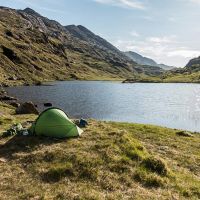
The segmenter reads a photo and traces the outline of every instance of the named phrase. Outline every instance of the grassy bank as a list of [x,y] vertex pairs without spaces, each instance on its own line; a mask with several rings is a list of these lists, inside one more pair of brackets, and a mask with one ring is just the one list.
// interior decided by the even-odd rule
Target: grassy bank
[[[200,199],[200,153],[199,149],[200,139],[200,135],[196,134],[192,134],[193,137],[185,137],[178,134],[176,130],[154,126],[122,123],[106,122],[99,122],[94,120],[90,120],[89,125],[84,131],[83,135],[79,138],[60,140],[38,137],[22,137],[18,136],[0,139],[0,199],[109,199]],[[0,132],[4,131],[13,123],[33,120],[37,117],[33,115],[26,115],[16,116],[12,107],[0,103]]]
[[76,79],[70,78],[66,78],[61,80],[51,79],[41,79],[38,81],[30,81],[24,82],[16,80],[6,80],[6,81],[0,78],[0,85],[11,87],[13,86],[26,85],[38,85],[45,84],[46,82],[65,81],[73,81],[77,80],[82,81],[118,81],[128,83],[200,83],[200,81],[199,77],[200,77],[199,73],[193,73],[195,74],[187,75],[189,76],[179,74],[177,75],[163,76],[165,77],[159,76],[149,76],[142,74],[139,76],[134,77],[136,78],[131,78],[125,79],[127,78],[120,77],[114,76],[116,77],[102,75],[100,74],[99,76],[95,75],[85,77],[85,76],[80,77]]
[[128,83],[132,83],[136,82],[141,83],[200,83],[200,73],[198,72],[193,73],[188,75],[189,74],[170,74],[169,72],[165,72],[167,73],[160,76],[142,76],[135,79],[126,79],[125,82]]

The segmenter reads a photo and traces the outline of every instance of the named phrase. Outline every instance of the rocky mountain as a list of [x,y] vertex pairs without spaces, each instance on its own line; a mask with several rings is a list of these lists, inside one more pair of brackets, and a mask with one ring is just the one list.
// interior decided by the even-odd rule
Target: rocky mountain
[[157,66],[167,71],[170,70],[172,70],[176,68],[176,67],[163,64],[157,64]]
[[173,82],[196,83],[200,83],[200,57],[196,58],[195,58],[191,60],[190,60],[186,66],[182,68],[175,68],[171,70],[167,71],[164,73],[163,73],[161,77],[162,77],[163,81],[168,82]]
[[159,67],[165,70],[170,70],[174,68],[175,67],[165,65],[163,64],[159,64],[157,63],[152,59],[145,57],[144,57],[137,53],[130,51],[126,52],[124,52],[125,55],[137,63],[141,65],[154,66]]
[[191,59],[185,67],[181,68],[176,68],[170,71],[171,73],[180,74],[186,75],[191,74],[198,73],[196,72],[200,73],[200,57],[195,58]]
[[4,7],[0,7],[0,82],[8,84],[31,83],[39,81],[52,80],[81,79],[93,80],[96,79],[120,79],[138,76],[154,76],[162,73],[161,69],[153,67],[148,69],[143,66],[139,65],[124,54],[111,44],[102,38],[96,35],[86,28],[80,25],[78,26],[73,25],[63,26],[59,23],[42,16],[40,14],[29,8],[22,10],[17,10]]
[[188,70],[195,72],[200,71],[200,55],[199,57],[192,59],[189,61],[185,68]]
[[128,51],[129,52],[124,52],[126,56],[127,55],[130,59],[132,59],[137,63],[143,65],[145,65],[156,66],[157,64],[154,60],[146,57],[144,57],[137,53],[136,52]]

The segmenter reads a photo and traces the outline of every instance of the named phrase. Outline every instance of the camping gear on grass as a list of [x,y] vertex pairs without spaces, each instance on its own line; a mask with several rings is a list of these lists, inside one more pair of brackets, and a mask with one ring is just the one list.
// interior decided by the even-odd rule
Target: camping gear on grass
[[39,135],[51,137],[60,138],[67,138],[71,137],[80,136],[83,131],[71,121],[65,113],[65,112],[58,108],[49,108],[41,113],[35,122],[30,129],[30,131],[34,134],[39,136]]
[[81,118],[78,125],[79,125],[79,127],[83,128],[87,126],[88,124],[88,122],[84,119]]
[[10,129],[9,129],[5,132],[3,133],[3,137],[7,137],[17,135],[21,135],[25,136],[29,135],[29,133],[27,129],[23,128],[22,124],[18,123],[13,125],[12,125]]

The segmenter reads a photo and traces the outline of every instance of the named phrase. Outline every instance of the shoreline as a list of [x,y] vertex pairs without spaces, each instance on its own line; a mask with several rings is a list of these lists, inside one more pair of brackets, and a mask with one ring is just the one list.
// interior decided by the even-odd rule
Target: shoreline
[[[157,126],[161,127],[166,128],[177,130],[187,131],[193,133],[200,133],[200,131],[194,129],[190,129],[172,126],[168,126],[160,124],[152,123],[145,123],[141,121],[142,122],[126,121],[119,121],[105,120],[101,120],[95,119],[98,121],[104,121],[111,122],[122,123],[137,124],[144,125],[142,124],[153,126]],[[16,97],[11,96],[6,92],[7,93],[3,93],[3,97],[5,95],[6,98],[8,98],[7,100],[3,100],[2,103],[3,102],[15,107],[15,108],[22,103],[26,103],[19,100],[21,99],[14,98]],[[43,104],[47,104],[45,103],[51,104],[51,102],[38,102],[37,106],[34,101],[33,103],[31,100],[28,100],[34,104],[39,111],[44,110],[48,108],[48,105],[47,107]],[[54,86],[53,82],[46,82],[41,85],[35,87],[39,87],[42,86],[49,87]],[[0,89],[0,101],[1,103],[2,98],[1,100],[1,87]],[[6,90],[6,88],[4,88],[3,91],[5,92]],[[116,82],[119,83],[119,81]],[[29,86],[28,86],[26,87],[31,87]],[[88,118],[86,119],[91,119],[89,118]],[[68,82],[67,80],[66,82]],[[77,82],[76,80],[75,82]],[[129,84],[128,82],[127,84]],[[144,82],[143,84],[145,84]],[[23,87],[22,85],[21,87]],[[52,108],[52,105],[51,106]]]
[[99,82],[103,81],[110,82],[120,82],[124,84],[144,83],[156,83],[160,84],[163,83],[163,84],[167,83],[188,84],[200,84],[200,80],[199,82],[195,81],[169,81],[145,80],[141,80],[135,81],[135,80],[119,79],[96,79],[92,80],[88,79],[88,80],[83,79],[77,80],[68,79],[64,80],[49,80],[38,82],[30,83],[12,82],[12,81],[4,83],[0,83],[0,88],[12,87],[21,86],[53,86],[45,83],[61,82],[74,81],[78,81],[83,82],[81,81],[94,82],[92,81]]

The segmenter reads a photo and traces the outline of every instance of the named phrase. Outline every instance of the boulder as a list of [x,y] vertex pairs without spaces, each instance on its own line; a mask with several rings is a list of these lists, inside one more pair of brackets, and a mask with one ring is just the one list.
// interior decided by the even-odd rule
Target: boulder
[[0,96],[5,95],[6,95],[6,91],[2,88],[2,90],[0,87]]
[[7,79],[13,81],[19,80],[18,79],[18,78],[14,76],[12,76]]
[[40,81],[39,81],[34,84],[37,86],[42,86],[42,82]]
[[52,107],[52,103],[44,103],[44,106],[47,107]]
[[176,132],[177,137],[178,136],[187,137],[193,137],[195,136],[190,133],[191,132],[185,131],[180,131]]
[[6,95],[2,95],[1,97],[0,95],[0,100],[3,101],[16,100],[18,100],[14,97],[13,97]]
[[6,163],[8,161],[4,158],[0,158],[0,163]]
[[32,102],[26,102],[22,104],[16,109],[16,114],[39,114],[39,112],[35,106]]
[[10,105],[17,108],[21,105],[15,101],[12,101],[8,103],[10,104]]
[[2,83],[1,86],[4,87],[9,87],[9,84],[6,83]]

